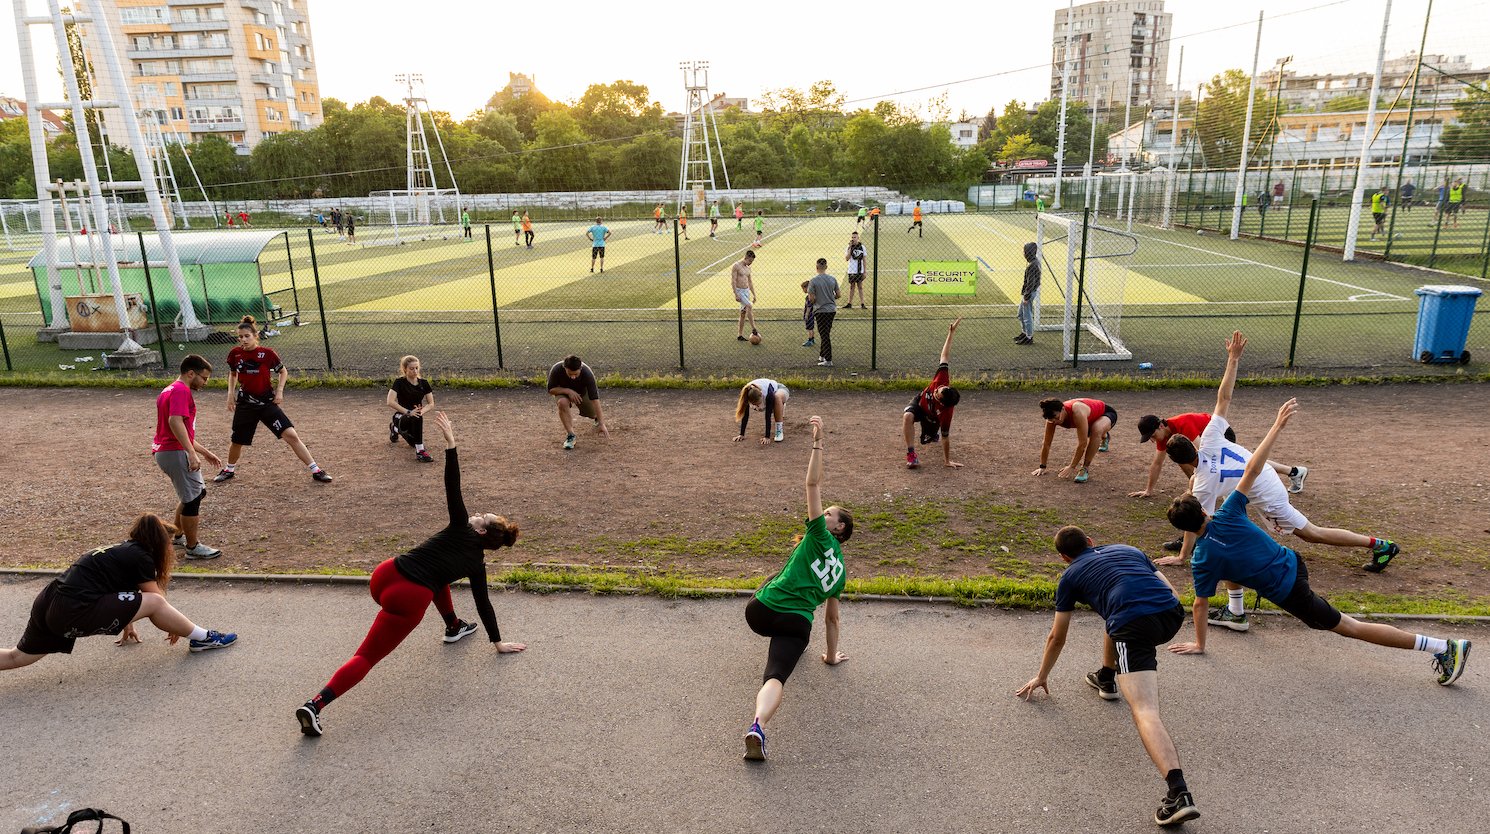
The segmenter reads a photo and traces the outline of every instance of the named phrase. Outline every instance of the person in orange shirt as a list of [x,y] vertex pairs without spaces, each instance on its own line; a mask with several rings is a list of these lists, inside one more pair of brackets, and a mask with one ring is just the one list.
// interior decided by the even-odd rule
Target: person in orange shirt
[[743,221],[744,211],[742,207],[739,203],[735,203],[734,208],[734,215],[737,222],[737,230],[743,230]]
[[532,249],[534,237],[532,222],[528,214],[525,210],[521,219],[522,230],[524,237],[524,241],[527,249]]
[[680,211],[678,215],[679,231],[684,240],[689,240],[687,229],[688,220],[686,211]]
[[660,202],[654,209],[654,234],[662,234],[664,229],[664,211],[663,206]]
[[923,227],[923,216],[920,201],[916,201],[913,211],[912,218],[912,223],[906,232],[917,231],[919,238],[923,237],[922,231]]

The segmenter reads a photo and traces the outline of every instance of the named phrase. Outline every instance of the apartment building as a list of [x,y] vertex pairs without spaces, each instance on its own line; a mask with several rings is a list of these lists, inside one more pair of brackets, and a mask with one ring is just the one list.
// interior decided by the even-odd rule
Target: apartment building
[[[189,142],[210,135],[220,136],[245,155],[267,135],[319,126],[323,118],[306,0],[89,0],[90,11],[110,18],[140,118],[158,123],[165,138]],[[105,110],[105,127],[117,143],[126,135],[119,111]],[[117,98],[105,73],[95,73],[96,98]]]
[[1140,106],[1165,100],[1169,39],[1172,35],[1172,15],[1164,11],[1164,0],[1132,0],[1128,2],[1094,2],[1076,6],[1067,21],[1067,10],[1064,6],[1054,12],[1050,90],[1052,99],[1060,99],[1064,64],[1069,46],[1070,58],[1067,92],[1069,99],[1086,102],[1100,99],[1104,107]]
[[[1270,91],[1275,90],[1291,111],[1321,111],[1331,100],[1342,97],[1366,97],[1370,94],[1374,72],[1370,69],[1339,74],[1329,73],[1299,73],[1283,70],[1280,80],[1278,66],[1259,74],[1258,83]],[[1466,55],[1423,54],[1424,69],[1419,79],[1417,98],[1419,104],[1450,104],[1463,96],[1465,83],[1484,85],[1490,80],[1490,67],[1475,68]],[[1405,103],[1411,94],[1412,75],[1418,63],[1418,54],[1414,52],[1384,62],[1380,98],[1388,103],[1399,96]]]

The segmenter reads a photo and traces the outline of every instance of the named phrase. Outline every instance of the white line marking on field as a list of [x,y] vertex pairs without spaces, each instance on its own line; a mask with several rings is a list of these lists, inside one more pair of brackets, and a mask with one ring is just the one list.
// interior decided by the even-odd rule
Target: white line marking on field
[[[721,258],[699,270],[694,274],[699,275],[703,275],[708,273],[717,265],[738,256],[743,256],[743,252],[747,251],[752,248],[752,245],[747,245]],[[767,234],[762,237],[762,241],[766,240],[776,235],[781,234],[806,222],[806,219],[800,219],[795,222],[785,227]]]
[[[1292,275],[1298,275],[1292,270],[1212,250],[1149,236],[1134,234],[1139,238],[1153,241],[1158,244],[1170,245],[1212,255],[1216,255],[1259,267],[1277,271]],[[1409,300],[1404,297],[1390,293],[1310,274],[1309,279],[1333,284],[1351,289],[1360,290],[1368,296],[1378,297],[1391,300]]]

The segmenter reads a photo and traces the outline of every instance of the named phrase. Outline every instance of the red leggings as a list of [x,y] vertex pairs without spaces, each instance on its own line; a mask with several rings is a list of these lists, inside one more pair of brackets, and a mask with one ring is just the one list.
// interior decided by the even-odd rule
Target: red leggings
[[373,571],[369,587],[372,598],[382,607],[366,637],[353,656],[331,678],[326,687],[338,696],[343,695],[363,679],[370,669],[393,651],[418,625],[431,601],[442,615],[453,614],[453,603],[449,589],[446,585],[437,593],[404,577],[389,558]]

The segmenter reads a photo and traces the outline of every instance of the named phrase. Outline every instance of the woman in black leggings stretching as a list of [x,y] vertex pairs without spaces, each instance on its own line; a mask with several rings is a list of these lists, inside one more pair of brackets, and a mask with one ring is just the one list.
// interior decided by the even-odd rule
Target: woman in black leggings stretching
[[369,592],[381,608],[365,640],[351,659],[344,663],[320,692],[295,711],[304,735],[322,736],[320,715],[327,705],[357,684],[371,668],[393,651],[417,626],[432,601],[446,622],[444,641],[451,644],[476,631],[476,626],[455,617],[449,583],[465,577],[470,583],[474,603],[487,635],[499,653],[522,652],[526,647],[521,643],[502,641],[486,587],[485,551],[512,546],[518,536],[518,528],[502,517],[489,513],[468,516],[461,494],[458,458],[452,424],[444,412],[436,412],[433,421],[445,438],[445,485],[450,524],[407,553],[385,561],[373,571]]
[[848,657],[837,650],[840,624],[839,598],[847,581],[841,546],[853,533],[853,519],[847,510],[838,506],[822,507],[820,491],[823,472],[821,418],[813,415],[810,420],[813,432],[813,444],[806,479],[807,520],[805,536],[800,540],[784,567],[755,594],[746,608],[746,620],[753,632],[771,638],[762,686],[756,697],[755,718],[744,738],[746,760],[764,761],[767,755],[764,727],[782,703],[784,685],[808,644],[815,610],[826,601],[825,622],[826,650],[821,658],[827,665],[837,665]]

